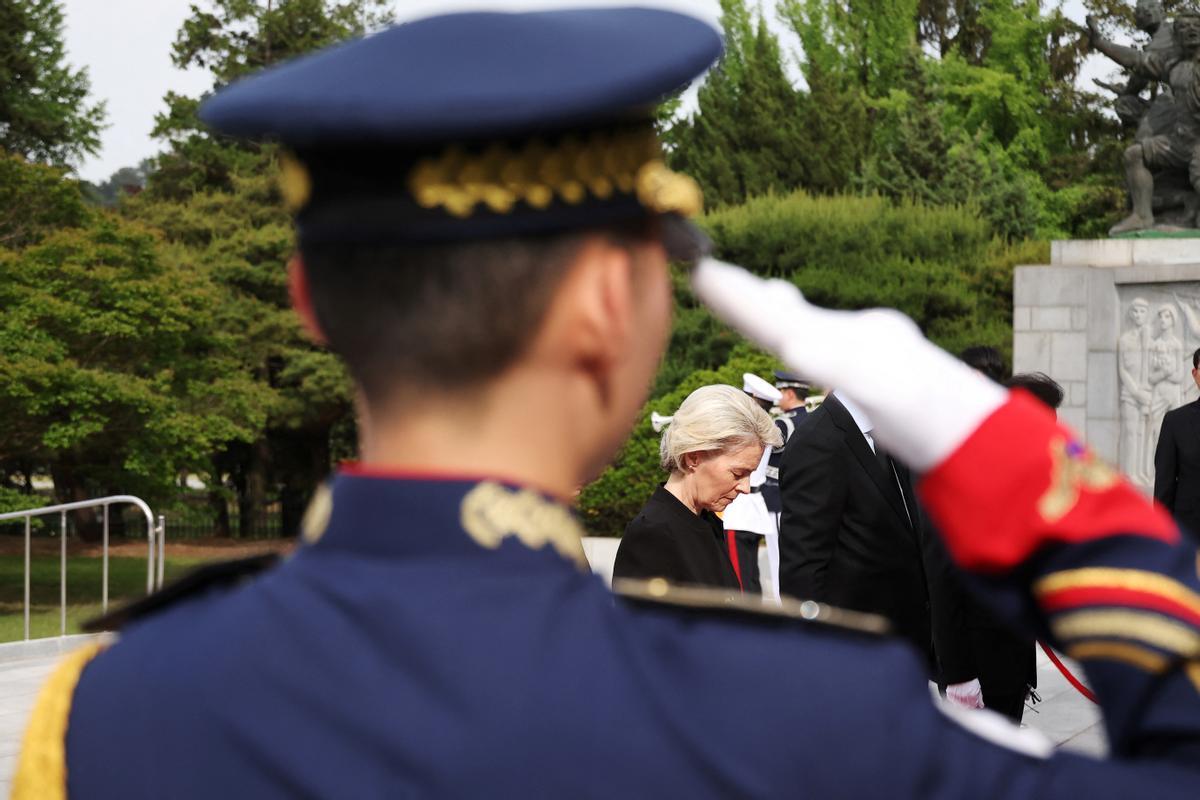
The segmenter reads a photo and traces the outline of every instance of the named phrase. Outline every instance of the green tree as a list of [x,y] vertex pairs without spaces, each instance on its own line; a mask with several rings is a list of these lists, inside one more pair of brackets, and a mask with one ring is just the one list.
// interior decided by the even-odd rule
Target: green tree
[[285,529],[294,531],[311,490],[327,474],[331,459],[330,432],[350,414],[350,385],[342,366],[331,354],[307,341],[290,306],[286,284],[286,263],[294,248],[293,227],[278,195],[274,166],[262,156],[264,166],[257,175],[232,175],[232,190],[200,191],[181,200],[162,200],[145,193],[127,200],[122,212],[165,233],[164,257],[210,280],[218,298],[210,312],[210,323],[236,343],[228,368],[251,382],[263,411],[253,440],[234,439],[214,448],[208,461],[198,469],[213,493],[212,502],[221,529],[224,497],[229,493],[237,498],[241,533],[248,534],[270,499],[285,496]]
[[866,111],[857,94],[840,92],[832,80],[815,82],[817,90],[809,95],[794,87],[786,75],[780,44],[761,16],[751,16],[742,0],[723,0],[723,22],[726,32],[726,53],[719,65],[710,72],[698,93],[698,111],[689,118],[676,121],[665,133],[672,166],[698,179],[711,206],[742,202],[746,197],[803,186],[814,191],[834,191],[845,187],[858,163],[865,140],[861,133]]
[[58,0],[0,0],[0,148],[31,160],[66,166],[74,165],[83,155],[96,152],[99,146],[99,134],[104,118],[104,103],[88,103],[89,84],[86,69],[72,69],[66,64],[63,37],[63,15]]
[[[158,116],[154,134],[168,143],[168,151],[158,159],[146,191],[124,204],[123,213],[162,230],[172,258],[208,275],[221,292],[214,322],[237,339],[235,369],[255,386],[266,413],[252,440],[233,439],[214,449],[204,469],[219,527],[226,528],[224,497],[236,496],[242,534],[248,533],[271,500],[281,501],[283,531],[294,533],[311,490],[328,472],[334,440],[343,441],[351,413],[348,379],[336,359],[304,338],[290,309],[285,282],[285,265],[294,248],[292,228],[275,185],[277,155],[275,146],[236,142],[209,133],[196,117],[200,100],[168,93],[165,112]],[[273,0],[211,0],[194,8],[177,35],[172,58],[180,68],[201,67],[212,72],[214,90],[246,73],[369,30],[385,18],[386,0]]]
[[0,248],[19,249],[38,241],[48,231],[81,225],[89,217],[78,186],[65,178],[63,168],[27,162],[19,156],[5,154],[0,150]]
[[83,182],[83,189],[90,202],[107,207],[112,207],[118,204],[122,197],[138,193],[145,188],[148,178],[154,167],[152,159],[144,159],[135,167],[122,167],[110,175],[108,179],[99,185]]
[[236,340],[213,327],[211,315],[221,296],[205,275],[165,261],[156,236],[145,228],[101,214],[81,227],[58,230],[24,250],[0,251],[0,412],[7,421],[0,436],[0,463],[6,473],[49,471],[59,500],[71,501],[101,494],[132,492],[159,499],[167,497],[178,476],[206,465],[210,451],[224,442],[251,439],[265,415],[252,384],[236,367]]
[[[212,73],[215,90],[246,74],[365,32],[387,21],[389,0],[207,0],[192,6],[192,14],[183,23],[172,48],[172,61],[178,69],[201,68]],[[167,110],[157,115],[153,135],[169,144],[169,151],[158,159],[157,170],[148,188],[158,196],[180,199],[196,191],[232,187],[232,173],[248,174],[262,167],[261,146],[211,135],[198,119],[200,100],[169,91],[164,99]]]
[[805,68],[814,67],[826,75],[837,75],[852,80],[870,97],[885,96],[897,79],[917,41],[917,0],[868,0],[850,3],[845,0],[778,0],[777,10],[780,18],[796,32],[804,48]]
[[836,91],[844,95],[847,80],[861,87],[867,98],[867,118],[861,129],[868,141],[854,185],[895,197],[908,196],[926,203],[976,203],[993,223],[995,231],[1007,237],[1072,234],[1091,224],[1088,213],[1107,206],[1118,178],[1108,143],[1116,138],[1115,125],[1104,116],[1098,96],[1074,87],[1086,46],[1076,27],[1056,8],[1045,11],[1037,0],[923,0],[915,6],[883,0],[850,6],[839,0],[778,0],[779,16],[799,35],[804,48],[803,68],[815,96],[816,76],[841,82]]
[[905,88],[893,89],[889,96],[876,102],[871,150],[860,179],[861,188],[895,199],[909,198],[925,204],[977,204],[994,231],[1007,239],[1018,240],[1035,235],[1041,222],[1039,201],[1044,188],[1032,174],[1016,166],[1006,150],[985,133],[991,129],[983,125],[972,134],[966,126],[949,124],[947,118],[953,116],[947,104],[936,100],[925,74],[934,67],[915,57],[910,64],[910,78]]

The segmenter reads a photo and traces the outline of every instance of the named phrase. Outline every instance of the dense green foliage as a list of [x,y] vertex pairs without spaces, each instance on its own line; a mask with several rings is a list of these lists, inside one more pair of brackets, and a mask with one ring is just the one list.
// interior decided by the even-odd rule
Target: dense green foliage
[[[182,475],[200,475],[210,488],[216,533],[229,533],[228,500],[238,503],[236,518],[248,530],[271,504],[282,512],[284,530],[295,530],[307,499],[352,429],[347,376],[331,356],[306,340],[289,308],[284,269],[293,248],[293,230],[275,189],[275,148],[234,143],[211,135],[195,118],[199,100],[169,93],[156,131],[169,148],[157,161],[119,172],[88,195],[104,204],[117,199],[116,213],[87,210],[78,185],[58,172],[10,156],[0,162],[0,247],[0,291],[3,391],[0,403],[11,423],[0,437],[0,472],[8,485],[28,492],[33,474],[53,475],[59,500],[116,490],[137,491],[156,501],[168,501]],[[210,69],[216,88],[250,70],[362,32],[379,21],[380,0],[213,1],[195,4],[174,45],[176,64]],[[147,183],[144,193],[121,200],[119,186]],[[87,150],[90,140],[83,136],[75,144]],[[59,22],[57,4],[47,4]]]
[[81,184],[85,195],[92,204],[108,207],[115,207],[123,197],[135,195],[141,192],[146,186],[150,173],[155,170],[153,159],[144,159],[137,167],[123,167],[114,172],[107,180],[99,184],[95,184],[85,181]]
[[1008,349],[1010,336],[1011,268],[1014,256],[1045,260],[1044,248],[1012,247],[994,239],[987,224],[973,207],[928,207],[909,202],[891,202],[882,198],[847,196],[816,198],[799,193],[781,197],[767,196],[707,215],[705,222],[722,256],[759,274],[786,278],[797,284],[813,302],[834,308],[895,307],[912,317],[931,339],[952,352],[972,344],[987,344]]
[[28,163],[20,156],[6,154],[0,151],[0,248],[17,249],[37,242],[49,231],[82,225],[90,218],[79,190],[73,182],[64,179],[63,168]]
[[[236,372],[254,386],[256,400],[264,414],[251,440],[231,438],[212,450],[202,473],[210,489],[218,534],[230,531],[225,499],[236,499],[242,532],[246,534],[267,506],[278,501],[284,530],[294,531],[313,488],[327,474],[342,432],[352,427],[349,384],[343,369],[329,354],[306,340],[290,310],[284,268],[293,248],[292,228],[275,187],[277,153],[274,146],[242,143],[211,135],[195,116],[200,100],[169,93],[165,99],[167,110],[157,118],[155,133],[170,145],[158,160],[143,193],[124,205],[123,214],[163,231],[172,261],[209,276],[221,296],[213,311],[215,325],[238,336]],[[251,0],[211,0],[195,7],[181,29],[173,48],[173,60],[179,68],[200,67],[212,72],[215,89],[248,72],[369,30],[383,21],[384,0],[286,0],[266,4]]]
[[[367,31],[385,22],[388,0],[279,0],[270,3],[257,0],[206,0],[191,6],[192,14],[184,21],[172,49],[172,60],[179,69],[200,68],[212,73],[214,90],[243,75]],[[194,193],[218,189],[233,190],[233,175],[262,173],[261,146],[211,135],[197,117],[200,99],[169,92],[164,99],[167,109],[156,117],[154,135],[170,144],[168,151],[159,158],[149,189],[155,196],[182,201]]]
[[262,416],[251,385],[234,366],[232,339],[212,326],[211,308],[218,295],[202,275],[166,268],[155,236],[143,227],[99,216],[85,226],[53,232],[36,245],[17,251],[0,251],[0,351],[0,412],[6,421],[1,452],[49,470],[59,496],[73,499],[125,491],[161,496],[180,473],[202,465],[217,442],[252,439]]
[[33,160],[62,165],[74,164],[83,154],[96,152],[100,143],[98,136],[104,117],[104,103],[88,104],[89,85],[86,70],[76,70],[66,64],[63,37],[63,15],[58,0],[0,0],[0,149]]
[[835,79],[822,80],[818,74],[812,93],[797,92],[786,75],[780,46],[762,18],[752,21],[740,3],[726,3],[726,53],[720,69],[711,72],[699,90],[699,113],[685,122],[667,126],[665,133],[673,167],[698,179],[711,205],[731,204],[768,191],[785,191],[802,185],[814,191],[833,191],[847,188],[866,146],[866,107],[857,93],[837,92]]
[[699,91],[697,112],[664,123],[672,164],[698,177],[711,206],[733,204],[769,190],[826,193],[854,190],[937,205],[977,204],[995,234],[1009,240],[1095,234],[1121,214],[1118,130],[1102,112],[1103,98],[1074,86],[1087,42],[1058,9],[1044,11],[1038,0],[872,0],[850,4],[840,0],[776,0],[774,12],[799,38],[803,86],[789,82],[784,66],[789,58],[762,19],[773,9],[751,12],[745,0],[722,0],[729,45],[727,54]]

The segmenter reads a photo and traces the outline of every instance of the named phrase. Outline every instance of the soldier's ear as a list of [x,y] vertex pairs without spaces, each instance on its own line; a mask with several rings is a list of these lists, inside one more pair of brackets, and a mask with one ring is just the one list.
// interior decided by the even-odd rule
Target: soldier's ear
[[328,342],[318,322],[315,311],[312,305],[307,273],[301,256],[297,253],[288,261],[288,283],[290,299],[306,332],[315,343],[324,345]]
[[546,333],[546,349],[565,361],[602,375],[621,359],[633,333],[634,322],[633,293],[630,258],[628,252],[596,235],[588,239],[582,246],[559,289],[547,320]]

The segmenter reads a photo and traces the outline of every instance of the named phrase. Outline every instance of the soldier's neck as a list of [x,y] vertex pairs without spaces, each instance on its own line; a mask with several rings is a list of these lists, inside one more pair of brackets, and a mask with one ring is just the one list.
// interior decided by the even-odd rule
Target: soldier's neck
[[360,461],[365,465],[394,471],[497,478],[540,490],[569,502],[586,476],[587,426],[563,395],[563,387],[549,376],[524,375],[501,381],[484,393],[448,398],[444,396],[406,402],[397,407],[371,411],[359,403]]

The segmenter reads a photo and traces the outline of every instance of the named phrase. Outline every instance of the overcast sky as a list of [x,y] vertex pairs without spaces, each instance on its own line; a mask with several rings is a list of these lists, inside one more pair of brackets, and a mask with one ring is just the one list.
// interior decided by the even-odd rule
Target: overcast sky
[[[99,183],[121,167],[133,166],[160,150],[160,144],[149,137],[155,114],[163,110],[162,98],[168,90],[196,97],[212,84],[209,75],[203,70],[180,71],[171,64],[170,53],[173,40],[193,1],[203,6],[205,0],[62,0],[66,21],[66,43],[70,63],[88,68],[93,98],[106,101],[108,128],[102,132],[101,152],[83,161],[78,173],[84,178]],[[445,10],[620,5],[651,5],[678,9],[715,21],[720,13],[717,0],[524,0],[397,0],[397,19],[414,18]],[[1084,81],[1111,72],[1104,60],[1094,57],[1084,70]],[[1081,0],[1067,0],[1067,14],[1082,24],[1083,14]],[[794,52],[798,44],[793,37],[780,30],[786,48]]]

